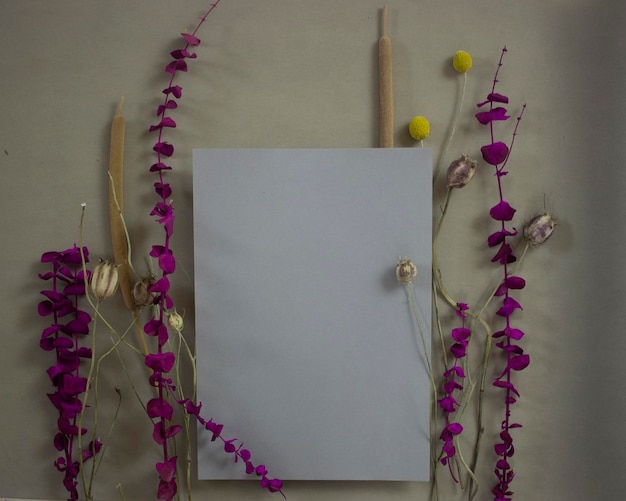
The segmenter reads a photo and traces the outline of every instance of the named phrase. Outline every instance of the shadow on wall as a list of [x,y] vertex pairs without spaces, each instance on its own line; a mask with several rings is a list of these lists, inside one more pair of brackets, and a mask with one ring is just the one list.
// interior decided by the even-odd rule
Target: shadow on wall
[[575,298],[559,316],[564,322],[558,335],[567,354],[572,356],[573,377],[565,390],[573,400],[568,408],[578,411],[568,416],[572,423],[563,423],[562,430],[573,434],[567,439],[573,469],[567,481],[575,484],[569,492],[578,494],[576,499],[622,499],[626,486],[623,470],[626,465],[626,438],[620,435],[626,413],[626,381],[624,368],[626,311],[623,304],[626,296],[626,274],[623,257],[626,246],[626,233],[623,222],[626,218],[626,152],[624,147],[626,103],[626,35],[622,26],[626,20],[626,2],[604,0],[564,6],[555,22],[554,43],[561,46],[564,91],[570,92],[577,111],[568,110],[568,115],[578,119],[565,130],[575,132],[566,142],[567,147],[575,149],[576,164],[571,166],[581,184],[577,185],[567,178],[568,167],[561,166],[571,199],[572,214],[564,214],[572,228],[576,266],[567,273],[572,286],[563,292],[568,299]]

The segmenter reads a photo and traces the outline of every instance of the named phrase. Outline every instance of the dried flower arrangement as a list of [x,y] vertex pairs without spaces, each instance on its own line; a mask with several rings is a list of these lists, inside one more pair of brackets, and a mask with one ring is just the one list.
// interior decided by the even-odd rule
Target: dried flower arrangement
[[[253,463],[251,452],[236,439],[223,437],[223,425],[201,416],[202,405],[183,395],[179,384],[178,361],[170,340],[170,333],[175,334],[180,345],[185,343],[181,333],[183,321],[170,294],[170,275],[176,271],[176,262],[170,243],[175,220],[171,185],[165,181],[165,172],[173,168],[165,163],[174,154],[174,146],[164,140],[164,130],[176,127],[176,123],[167,113],[177,108],[177,100],[182,97],[182,88],[174,83],[176,75],[188,69],[187,60],[197,58],[192,49],[200,44],[197,32],[218,4],[217,0],[202,18],[192,33],[183,33],[184,48],[170,52],[173,59],[164,67],[170,78],[167,87],[163,90],[164,100],[157,110],[158,123],[149,127],[149,131],[159,133],[153,148],[157,158],[149,170],[159,176],[153,187],[158,199],[150,213],[164,229],[164,242],[152,246],[150,256],[156,260],[161,276],[131,280],[130,244],[122,216],[119,172],[110,173],[113,214],[117,211],[119,218],[111,217],[113,246],[116,251],[116,263],[102,261],[91,271],[87,269],[88,249],[81,244],[60,252],[45,252],[41,259],[42,263],[52,263],[52,271],[40,274],[41,279],[52,282],[50,290],[41,291],[45,298],[38,306],[39,315],[52,318],[52,324],[44,329],[40,343],[42,349],[56,352],[56,362],[47,372],[56,391],[48,396],[59,413],[58,430],[53,444],[61,454],[55,462],[56,469],[64,474],[63,484],[71,500],[80,499],[78,487],[81,482],[85,500],[94,499],[92,484],[97,466],[106,448],[96,435],[86,446],[81,439],[89,431],[82,426],[88,409],[89,388],[97,387],[97,371],[93,368],[122,344],[128,345],[121,334],[112,348],[95,360],[95,342],[88,348],[80,340],[91,332],[93,341],[97,322],[102,321],[114,332],[99,311],[99,303],[111,297],[120,287],[135,324],[139,322],[137,312],[143,306],[153,312],[140,330],[157,341],[156,351],[150,352],[142,340],[144,365],[149,369],[149,385],[155,388],[156,395],[143,406],[153,425],[152,438],[162,450],[162,458],[154,464],[159,481],[155,498],[167,501],[173,500],[178,491],[179,466],[172,442],[184,427],[189,431],[189,416],[193,418],[211,434],[211,441],[221,441],[225,453],[232,455],[235,462],[242,461],[246,474],[259,476],[261,486],[269,491],[282,493],[282,480],[269,477],[265,465]],[[173,422],[174,406],[179,406],[184,412],[184,424]],[[122,131],[121,109],[114,121],[112,137]],[[79,306],[80,298],[86,298],[93,310],[93,317]],[[83,375],[81,359],[90,360],[88,375]],[[187,469],[187,493],[191,499],[190,473]],[[89,480],[85,472],[88,460],[92,463]],[[111,156],[120,154],[120,149],[112,146]],[[97,401],[94,410],[94,423],[97,423]],[[191,350],[185,345],[192,360]]]
[[[509,144],[495,140],[495,123],[505,121],[510,118],[504,105],[508,104],[509,98],[495,91],[504,55],[507,51],[506,46],[502,51],[490,92],[485,101],[478,103],[477,108],[488,106],[487,110],[476,113],[475,118],[482,125],[489,126],[490,142],[480,148],[484,163],[494,167],[499,199],[489,212],[490,218],[498,223],[498,229],[489,235],[486,241],[488,248],[498,248],[490,261],[501,266],[501,276],[495,288],[480,308],[471,309],[467,303],[455,300],[444,284],[438,261],[437,243],[453,192],[469,184],[477,170],[478,162],[464,154],[450,163],[446,173],[446,197],[433,235],[433,294],[437,326],[442,352],[443,373],[434,384],[433,427],[441,443],[438,449],[433,448],[433,480],[432,499],[438,499],[437,476],[437,464],[446,466],[454,482],[465,488],[464,478],[468,479],[467,499],[474,499],[478,494],[478,480],[475,474],[480,446],[483,435],[483,403],[488,366],[492,358],[503,359],[505,364],[491,385],[503,390],[504,416],[493,449],[496,457],[494,471],[497,481],[492,490],[494,501],[509,501],[513,495],[510,485],[514,477],[511,461],[514,451],[512,430],[523,426],[512,420],[512,407],[520,396],[513,374],[527,368],[531,360],[519,343],[525,333],[513,324],[514,313],[523,308],[513,294],[526,286],[525,280],[513,272],[511,265],[516,262],[520,265],[529,247],[535,247],[545,242],[555,229],[555,219],[548,213],[537,214],[525,225],[521,235],[510,224],[517,211],[504,199],[503,180],[520,121],[527,105],[522,105]],[[471,403],[475,405],[477,425],[471,462],[465,460],[458,438],[465,431],[461,422]],[[454,69],[463,75],[463,86],[453,125],[441,160],[444,158],[452,142],[463,101],[468,70],[473,66],[470,54],[459,50],[452,59]],[[478,323],[485,332],[482,362],[478,369],[471,367],[467,356],[471,345],[481,343],[474,331]],[[409,123],[409,133],[421,146],[430,132],[428,120],[422,116],[417,116]],[[449,341],[443,335],[443,315],[439,308],[439,297],[445,301],[459,320],[459,324],[451,328]],[[396,275],[399,281],[408,286],[404,276],[413,263],[406,259],[397,265]],[[516,257],[512,243],[515,237],[521,237],[524,248],[520,261]],[[495,297],[502,300],[492,319],[488,317],[485,310]],[[499,357],[492,353],[492,340],[503,355]],[[441,161],[433,175],[436,183]],[[414,302],[409,292],[409,302]],[[472,375],[478,372],[478,380]]]
[[[169,501],[179,494],[180,466],[173,442],[183,429],[188,433],[192,416],[237,463],[240,459],[247,474],[259,476],[262,488],[283,494],[281,480],[269,477],[265,465],[252,463],[252,454],[239,441],[222,436],[223,425],[201,415],[202,404],[183,394],[178,369],[181,348],[188,353],[192,367],[195,360],[181,333],[184,323],[170,294],[170,277],[176,270],[176,260],[170,245],[175,219],[171,185],[165,179],[175,147],[164,139],[165,130],[178,126],[169,113],[176,109],[183,90],[174,82],[177,74],[188,70],[188,61],[197,57],[193,51],[200,43],[197,32],[220,1],[216,1],[191,33],[183,33],[184,47],[171,52],[172,59],[164,69],[171,76],[156,114],[158,122],[148,128],[158,136],[152,148],[157,158],[148,170],[158,177],[153,186],[158,199],[150,213],[163,229],[164,240],[152,246],[150,255],[158,265],[159,276],[138,277],[131,265],[129,236],[124,225],[119,175],[111,173],[111,185],[112,223],[115,263],[104,261],[89,270],[89,250],[81,243],[62,251],[45,252],[40,260],[53,269],[38,275],[51,284],[38,306],[39,315],[51,318],[40,339],[41,349],[55,353],[55,363],[47,371],[55,392],[47,395],[59,415],[53,444],[59,453],[54,465],[63,475],[63,484],[70,500],[80,499],[79,486],[85,499],[95,499],[91,485],[106,448],[106,440],[98,436],[97,399],[92,407],[89,403],[90,390],[97,396],[97,376],[101,361],[122,346],[129,346],[124,334],[118,335],[99,311],[100,304],[120,289],[139,335],[142,351],[135,349],[149,371],[149,382],[156,394],[143,406],[153,424],[152,436],[162,453],[155,465],[157,476],[156,498]],[[512,407],[520,396],[512,374],[524,370],[531,360],[518,342],[525,334],[513,324],[514,314],[522,307],[513,294],[525,287],[525,280],[512,271],[511,264],[522,261],[528,248],[543,244],[555,229],[555,219],[549,214],[535,215],[521,233],[509,225],[517,211],[504,199],[502,181],[525,105],[521,109],[509,144],[494,139],[494,123],[507,120],[507,97],[495,92],[505,47],[502,52],[490,94],[477,106],[489,108],[474,115],[480,124],[489,126],[490,142],[481,148],[482,159],[495,169],[499,198],[488,214],[500,226],[487,237],[487,247],[498,249],[490,261],[501,266],[498,285],[480,308],[470,308],[469,304],[453,299],[443,282],[437,258],[437,242],[453,192],[470,184],[479,164],[464,153],[450,164],[446,173],[447,194],[433,237],[433,268],[435,308],[444,369],[440,377],[435,377],[412,293],[412,284],[417,272],[412,261],[406,257],[397,262],[396,279],[405,286],[419,330],[432,382],[433,433],[440,443],[433,450],[433,498],[437,497],[437,465],[447,466],[453,481],[462,485],[468,479],[468,499],[474,499],[478,493],[478,480],[475,475],[478,453],[483,436],[482,411],[488,365],[492,357],[492,338],[506,363],[492,385],[503,390],[504,416],[494,449],[497,458],[494,469],[497,481],[492,490],[494,501],[512,500],[511,483],[515,475],[510,460],[514,454],[512,430],[522,426],[511,419]],[[464,431],[462,419],[471,402],[476,406],[477,429],[471,461],[465,461],[458,439]],[[468,70],[473,66],[470,54],[460,50],[453,58],[453,68],[463,76],[462,95],[442,160],[450,147],[462,107]],[[474,332],[477,323],[485,330],[482,365],[477,369],[468,366],[469,345],[480,342]],[[97,357],[94,333],[101,322],[118,337],[109,350]],[[430,133],[430,122],[423,116],[416,116],[409,124],[409,134],[422,145]],[[445,339],[437,298],[444,299],[459,320]],[[484,312],[493,298],[502,298],[495,315],[500,322],[495,333]],[[511,241],[520,235],[526,241],[521,260],[517,260]],[[183,411],[183,423],[173,421],[175,406]],[[139,316],[141,309],[150,310],[149,318],[140,325]],[[156,349],[150,350],[142,335],[155,339]],[[190,473],[187,468],[186,487],[191,499]],[[441,169],[440,161],[434,173],[435,182]],[[89,314],[81,304],[86,301],[92,310]],[[173,337],[179,349],[172,349]],[[84,343],[90,334],[92,343]],[[85,425],[91,419],[91,431]]]

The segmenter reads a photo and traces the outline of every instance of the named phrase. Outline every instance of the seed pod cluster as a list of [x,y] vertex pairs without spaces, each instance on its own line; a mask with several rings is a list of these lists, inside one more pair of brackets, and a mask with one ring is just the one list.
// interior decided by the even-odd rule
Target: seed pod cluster
[[405,284],[409,284],[416,277],[417,271],[416,265],[409,259],[403,258],[398,260],[395,272],[397,280],[401,283]]
[[168,315],[167,320],[169,327],[176,331],[180,331],[183,329],[184,323],[183,318],[181,315],[174,311]]
[[91,290],[98,301],[102,301],[109,298],[114,295],[117,290],[119,282],[119,274],[117,265],[108,260],[103,260],[94,268],[91,279]]
[[548,213],[544,213],[536,216],[530,220],[530,221],[524,228],[523,235],[530,245],[534,247],[542,244],[552,235],[557,221]]
[[477,165],[477,162],[465,154],[452,162],[448,168],[447,173],[447,183],[450,188],[461,188],[469,183],[474,176]]
[[134,301],[137,306],[141,307],[150,305],[154,303],[155,293],[149,292],[148,287],[153,284],[155,280],[153,276],[149,276],[137,282],[134,286],[132,290],[132,296]]

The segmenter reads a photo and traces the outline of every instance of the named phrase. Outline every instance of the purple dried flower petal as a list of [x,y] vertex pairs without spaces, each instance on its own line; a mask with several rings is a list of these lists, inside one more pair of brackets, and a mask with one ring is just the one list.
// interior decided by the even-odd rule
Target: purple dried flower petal
[[461,434],[463,430],[463,426],[459,423],[455,422],[447,425],[446,428],[449,432],[455,435]]
[[171,157],[174,152],[174,146],[166,142],[162,142],[158,141],[153,147],[153,150],[159,154],[162,155],[166,157]]
[[489,111],[480,112],[475,115],[476,119],[482,124],[485,125],[493,121],[504,121],[508,120],[511,116],[506,115],[507,110],[502,107],[496,107]]
[[503,243],[497,252],[491,260],[491,262],[500,262],[500,264],[510,263],[515,262],[516,259],[513,253],[512,249],[509,244]]
[[182,59],[189,58],[193,59],[197,57],[197,54],[188,52],[186,49],[178,49],[171,52],[170,53],[171,56],[175,59]]
[[509,98],[508,97],[498,93],[490,93],[488,96],[488,100],[491,102],[496,102],[505,103],[505,104],[509,102]]
[[466,345],[461,343],[455,343],[451,346],[450,350],[451,354],[457,359],[465,357],[466,353]]
[[170,284],[169,280],[166,275],[162,277],[154,283],[148,286],[148,291],[154,293],[164,293],[170,290]]
[[497,380],[493,382],[494,386],[503,388],[507,388],[509,389],[519,397],[519,393],[516,389],[512,383],[506,381],[498,380]]
[[54,309],[52,303],[49,301],[45,300],[38,303],[38,314],[41,316],[47,316],[53,313]]
[[50,251],[48,252],[44,252],[41,257],[41,262],[44,263],[56,261],[60,255],[60,253],[56,251]]
[[175,357],[174,353],[170,352],[166,352],[159,354],[148,354],[145,358],[145,365],[154,371],[159,372],[167,373],[171,370],[174,365],[175,361]]
[[451,413],[455,412],[455,406],[458,406],[459,404],[452,396],[448,395],[448,396],[438,400],[438,403],[442,409],[443,410],[447,412]]
[[171,109],[176,109],[178,105],[176,101],[170,99],[164,104],[162,104],[158,106],[156,115],[157,117],[162,115],[166,110]]
[[197,46],[202,42],[199,38],[194,35],[186,33],[181,33],[182,36],[189,45],[193,46]]
[[211,440],[211,441],[215,441],[220,435],[222,431],[224,425],[216,423],[211,420],[210,420],[206,423],[205,427],[207,430],[213,433]]
[[521,354],[511,358],[508,364],[511,370],[520,371],[526,368],[530,364],[530,359],[529,355],[525,354]]
[[513,219],[516,209],[510,206],[508,202],[504,200],[502,200],[490,209],[490,216],[494,219],[498,221],[509,221]]
[[154,132],[152,131],[160,130],[165,127],[175,128],[176,126],[176,122],[172,119],[168,117],[164,117],[159,123],[155,125],[151,125],[149,128],[149,132]]
[[[279,479],[270,479],[268,484],[265,486],[268,490],[270,492],[280,492],[282,488],[283,482]],[[263,486],[263,481],[262,484]]]
[[165,482],[169,482],[173,479],[176,472],[176,465],[177,457],[173,456],[164,462],[156,462],[156,469],[158,473],[160,478]]
[[487,239],[487,245],[490,247],[494,247],[497,245],[502,243],[506,237],[513,237],[517,234],[517,230],[513,229],[513,231],[505,230],[499,231],[495,231],[497,232],[491,234]]
[[183,88],[178,85],[174,85],[176,86],[171,86],[163,90],[162,92],[167,95],[171,94],[177,99],[181,98],[182,94],[182,89]]
[[477,107],[481,107],[485,105],[486,104],[496,102],[507,104],[509,102],[509,98],[508,97],[501,94],[497,93],[494,92],[489,94],[486,101],[477,104]]
[[465,327],[460,327],[452,329],[451,334],[451,335],[454,340],[458,342],[465,341],[470,337],[471,333],[470,329]]
[[511,297],[506,297],[503,301],[503,306],[495,313],[498,315],[503,317],[507,317],[511,315],[515,309],[522,309],[520,303]]
[[155,182],[154,185],[155,191],[160,197],[165,199],[170,197],[172,193],[171,186],[167,183]]
[[[224,451],[227,453],[232,453],[236,452],[236,448],[234,444],[232,443],[237,439],[229,439],[231,440],[226,440],[224,443]],[[234,461],[237,462],[237,457],[235,454]]]
[[175,478],[174,478],[168,482],[164,481],[165,480],[160,480],[157,492],[157,499],[165,501],[171,501],[176,494],[177,490],[177,486]]
[[524,332],[519,329],[508,327],[507,326],[504,330],[505,335],[510,339],[516,340],[520,340],[524,335]]
[[186,62],[182,59],[175,59],[166,65],[164,71],[168,73],[173,74],[177,72],[178,71],[186,72],[188,68]]
[[509,152],[509,148],[505,143],[501,142],[495,142],[481,147],[481,152],[484,160],[491,165],[497,166],[505,160],[508,156]]
[[525,286],[525,281],[523,278],[516,276],[510,276],[506,278],[505,283],[509,289],[523,289]]
[[445,377],[443,378],[447,378],[453,373],[457,374],[455,375],[461,378],[465,378],[465,374],[463,369],[460,365],[456,365],[444,372],[443,376]]
[[168,420],[171,420],[173,415],[173,407],[165,400],[161,398],[153,398],[147,403],[146,407],[148,416],[152,418],[162,417]]
[[67,324],[63,331],[67,333],[80,334],[89,334],[89,323],[90,319],[88,320],[79,317],[74,319],[67,323]]
[[443,389],[446,394],[451,394],[456,390],[462,390],[463,386],[460,384],[454,379],[446,381],[443,385]]
[[167,165],[162,162],[157,162],[150,167],[150,172],[157,172],[163,170],[170,170],[173,168],[172,167]]

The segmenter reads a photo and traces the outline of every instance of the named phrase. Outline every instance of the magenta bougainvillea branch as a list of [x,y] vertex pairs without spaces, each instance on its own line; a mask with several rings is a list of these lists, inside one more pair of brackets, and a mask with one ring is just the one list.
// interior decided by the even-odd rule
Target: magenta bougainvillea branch
[[[149,382],[156,390],[156,396],[148,401],[145,408],[153,424],[152,437],[161,448],[162,456],[155,466],[158,477],[157,499],[171,501],[177,493],[177,458],[172,440],[182,429],[181,425],[173,421],[174,406],[178,406],[187,416],[192,416],[212,435],[211,440],[221,442],[225,452],[244,465],[246,474],[259,477],[261,486],[269,491],[282,493],[282,480],[269,477],[265,465],[252,463],[252,453],[235,439],[227,439],[222,434],[223,425],[200,416],[201,405],[178,394],[172,371],[177,365],[176,355],[169,349],[169,330],[179,333],[182,328],[182,318],[177,313],[170,292],[170,276],[176,271],[176,261],[170,244],[174,229],[174,209],[171,186],[165,180],[165,172],[172,169],[169,160],[175,151],[173,145],[164,140],[164,131],[177,126],[168,113],[177,108],[183,89],[174,83],[177,73],[188,71],[187,61],[196,58],[193,48],[201,43],[196,33],[221,0],[217,0],[201,19],[192,33],[183,33],[184,47],[171,52],[172,59],[164,69],[170,76],[168,86],[163,90],[164,100],[157,110],[158,123],[150,126],[149,131],[159,133],[152,150],[156,153],[156,160],[149,169],[158,176],[153,189],[159,198],[150,213],[164,229],[164,242],[152,246],[150,254],[158,263],[159,275],[147,285],[143,282],[145,293],[141,305],[152,305],[154,313],[142,326],[146,335],[156,338],[156,351],[146,354],[143,359],[150,372]],[[56,352],[56,362],[47,372],[57,391],[48,395],[59,414],[57,432],[53,443],[61,454],[55,462],[55,467],[64,474],[63,482],[71,501],[79,499],[77,487],[83,464],[100,452],[103,444],[95,437],[87,447],[80,447],[80,437],[88,431],[81,424],[87,404],[80,399],[83,394],[85,401],[91,377],[80,376],[80,359],[85,358],[92,360],[95,355],[92,348],[81,346],[79,340],[90,332],[91,315],[78,308],[78,299],[86,294],[85,286],[89,281],[98,302],[112,295],[117,288],[118,280],[117,266],[103,261],[93,272],[87,271],[88,249],[75,247],[61,252],[45,252],[41,259],[43,263],[52,263],[53,271],[40,274],[40,278],[52,282],[51,288],[41,292],[46,298],[37,305],[40,316],[52,317],[52,324],[43,331],[40,343],[42,349]],[[90,487],[84,486],[86,499],[91,499]],[[97,307],[89,301],[98,316]]]
[[[52,270],[38,275],[41,279],[50,282],[50,288],[40,292],[46,297],[38,305],[38,314],[43,317],[52,317],[51,325],[43,330],[39,346],[46,351],[55,352],[56,358],[55,364],[48,369],[48,375],[56,391],[47,395],[58,412],[58,431],[54,438],[54,445],[60,455],[54,463],[57,470],[64,474],[63,484],[69,495],[70,500],[78,500],[78,476],[83,463],[97,455],[102,446],[99,440],[93,439],[87,447],[78,452],[78,437],[88,431],[79,424],[79,417],[83,411],[84,402],[80,399],[87,389],[88,379],[80,374],[81,359],[92,359],[93,354],[91,349],[81,345],[81,340],[90,333],[91,315],[79,308],[78,299],[85,295],[85,287],[90,277],[83,273],[81,250],[76,246],[67,250],[47,252],[42,255],[41,262],[52,264]],[[88,248],[83,248],[82,253],[86,261],[88,257]]]
[[453,479],[458,482],[452,468],[452,461],[457,452],[454,443],[455,438],[463,432],[463,425],[453,418],[460,404],[455,397],[455,392],[461,392],[464,388],[461,383],[466,376],[460,361],[466,357],[467,349],[471,336],[471,330],[465,326],[467,303],[457,303],[456,315],[461,319],[462,325],[451,330],[451,336],[454,342],[450,348],[455,364],[444,372],[443,397],[438,399],[438,403],[444,414],[445,424],[439,438],[443,441],[441,463],[447,465]]
[[[153,184],[159,200],[150,213],[164,229],[164,243],[152,246],[150,255],[158,261],[160,276],[147,290],[154,295],[154,304],[158,306],[158,314],[152,317],[144,326],[144,331],[147,335],[156,337],[158,344],[157,352],[145,356],[145,364],[152,372],[150,383],[157,388],[158,395],[147,403],[148,415],[155,421],[153,433],[154,440],[162,447],[163,459],[155,465],[159,476],[158,499],[170,501],[177,492],[176,475],[176,456],[172,456],[167,442],[181,430],[181,425],[171,423],[173,408],[168,399],[175,391],[172,380],[167,375],[173,368],[176,360],[175,353],[165,350],[169,338],[167,321],[171,311],[175,311],[174,302],[169,294],[170,282],[168,276],[175,272],[176,262],[170,244],[174,226],[174,207],[171,200],[172,190],[164,178],[164,172],[172,169],[168,160],[174,153],[174,146],[163,139],[164,130],[176,127],[176,123],[167,113],[177,108],[177,100],[182,97],[182,88],[173,83],[178,72],[187,72],[187,60],[197,58],[192,49],[200,44],[200,40],[196,35],[197,31],[218,4],[218,0],[204,16],[191,34],[183,33],[185,47],[171,52],[172,61],[166,65],[165,72],[171,75],[168,86],[163,90],[165,98],[157,110],[158,123],[150,127],[150,132],[158,132],[157,140],[153,147],[157,157],[150,170],[158,175],[158,181]],[[188,414],[193,416],[212,434],[212,440],[220,439],[224,444],[225,452],[234,454],[235,461],[242,460],[246,466],[246,473],[260,476],[262,486],[272,492],[281,492],[282,482],[278,479],[270,479],[264,466],[253,466],[250,451],[234,444],[237,439],[224,439],[221,434],[222,426],[201,417],[199,413],[201,407],[186,399],[175,400]]]
[[506,49],[506,46],[502,51],[493,82],[492,89],[486,100],[476,106],[481,107],[488,105],[488,110],[477,113],[476,118],[480,123],[489,127],[491,142],[481,148],[483,160],[494,167],[498,186],[499,202],[490,209],[490,217],[500,224],[499,229],[488,237],[488,246],[497,250],[491,261],[502,265],[502,281],[494,296],[502,298],[501,305],[495,314],[504,320],[504,327],[493,334],[493,338],[498,340],[496,345],[505,355],[506,365],[498,377],[494,380],[493,385],[504,390],[505,416],[501,424],[500,441],[495,444],[494,449],[498,458],[495,468],[495,474],[498,480],[492,491],[495,501],[510,501],[513,493],[509,487],[515,475],[509,460],[514,456],[514,448],[511,430],[522,426],[511,420],[511,408],[516,402],[520,394],[512,380],[512,372],[524,370],[529,364],[530,358],[517,342],[525,335],[520,329],[514,327],[512,319],[515,312],[523,307],[513,296],[514,291],[523,289],[525,285],[524,278],[510,274],[509,265],[517,260],[508,239],[518,234],[516,229],[506,225],[513,219],[516,210],[504,199],[502,178],[508,173],[505,169],[525,106],[518,117],[510,145],[494,140],[494,122],[508,120],[507,110],[503,105],[509,102],[508,97],[495,92],[499,72]]

